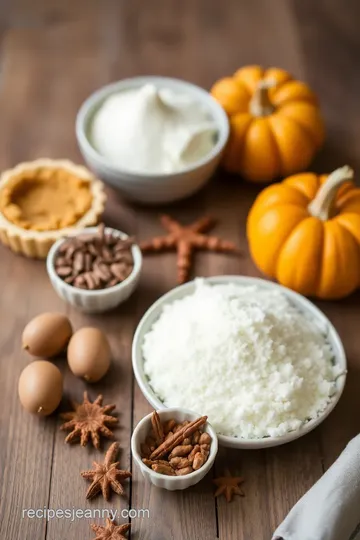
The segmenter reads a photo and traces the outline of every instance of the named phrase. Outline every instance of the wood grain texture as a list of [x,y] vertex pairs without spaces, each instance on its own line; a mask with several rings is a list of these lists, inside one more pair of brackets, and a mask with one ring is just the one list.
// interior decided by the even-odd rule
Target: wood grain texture
[[[48,281],[43,263],[16,256],[0,245],[0,538],[7,540],[48,540],[92,538],[88,519],[64,520],[21,519],[23,508],[118,509],[149,509],[150,517],[132,519],[132,540],[267,540],[292,506],[334,461],[349,439],[359,431],[360,343],[360,294],[338,303],[318,303],[337,328],[345,344],[349,362],[349,379],[343,398],[331,416],[315,432],[286,446],[262,451],[220,450],[214,469],[197,487],[174,494],[151,488],[131,462],[130,439],[133,426],[151,410],[134,381],[131,366],[131,340],[137,324],[144,312],[158,297],[176,285],[175,257],[172,253],[146,257],[141,283],[135,295],[117,310],[103,316],[85,317],[60,301]],[[357,26],[360,9],[356,0],[349,0],[345,10],[340,0],[316,2],[309,0],[255,0],[251,2],[232,0],[152,0],[103,0],[47,0],[7,0],[0,4],[0,114],[0,170],[24,160],[45,156],[81,161],[74,134],[74,118],[80,105],[90,92],[106,83],[124,77],[150,73],[184,78],[209,88],[215,79],[247,63],[278,65],[309,81],[320,95],[328,129],[328,142],[313,166],[319,171],[349,163],[360,169],[358,94],[360,85],[357,70],[360,42]],[[47,309],[67,312],[75,328],[96,324],[108,334],[113,353],[113,367],[104,380],[88,388],[91,398],[102,392],[107,403],[116,402],[120,423],[115,433],[121,444],[120,466],[133,469],[133,480],[128,482],[127,497],[113,497],[110,504],[101,500],[85,502],[86,483],[78,473],[90,467],[92,459],[100,459],[109,442],[99,451],[64,444],[64,434],[59,431],[60,422],[56,415],[41,422],[23,412],[17,400],[18,375],[30,359],[20,348],[21,331],[31,317]],[[192,275],[241,274],[259,276],[248,254],[245,233],[246,215],[259,189],[220,172],[200,194],[165,209],[185,224],[208,212],[219,220],[213,232],[239,244],[243,252],[240,258],[207,253],[197,253]],[[131,205],[110,189],[105,222],[144,239],[161,232],[157,209]],[[229,506],[224,499],[213,500],[212,475],[221,475],[225,468],[245,477],[245,498],[236,498]],[[61,409],[66,410],[68,396],[80,400],[85,384],[71,376],[64,360],[57,363],[64,373],[66,394]]]

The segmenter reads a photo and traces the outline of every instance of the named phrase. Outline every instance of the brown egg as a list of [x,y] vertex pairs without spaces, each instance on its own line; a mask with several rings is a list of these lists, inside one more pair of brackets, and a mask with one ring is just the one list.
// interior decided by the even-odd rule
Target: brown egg
[[86,327],[81,329],[74,333],[69,343],[67,353],[68,363],[71,370],[76,376],[84,378],[87,382],[97,382],[105,375],[109,368],[111,353],[109,344],[105,335],[97,328]]
[[62,376],[60,370],[53,364],[45,360],[38,360],[29,364],[22,372],[19,379],[18,390],[20,400],[22,405],[28,412],[36,414],[40,416],[46,416],[52,413],[58,406],[62,398],[63,382]]
[[64,314],[58,313],[43,313],[31,320],[24,329],[22,337],[22,344],[24,349],[34,356],[50,358],[57,355],[65,349],[72,334],[72,327],[70,321]]

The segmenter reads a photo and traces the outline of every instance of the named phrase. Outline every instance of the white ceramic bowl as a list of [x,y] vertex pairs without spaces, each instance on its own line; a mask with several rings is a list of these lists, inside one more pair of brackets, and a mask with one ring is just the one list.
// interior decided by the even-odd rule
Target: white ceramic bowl
[[[220,160],[229,135],[229,125],[228,118],[224,110],[207,91],[188,82],[176,79],[163,77],[147,76],[122,80],[104,87],[92,94],[83,104],[78,113],[76,123],[76,134],[81,153],[89,167],[95,172],[97,176],[132,200],[149,204],[165,203],[175,201],[186,197],[198,191],[210,178],[214,172]],[[97,110],[108,96],[122,91],[141,87],[150,82],[157,87],[166,87],[179,92],[187,93],[196,99],[206,108],[218,127],[218,135],[217,140],[211,152],[199,161],[183,169],[179,173],[159,174],[144,173],[138,174],[117,168],[112,165],[94,149],[88,138],[90,124]]]
[[[326,328],[328,339],[333,349],[335,361],[345,373],[336,379],[337,390],[326,409],[316,418],[306,423],[298,430],[289,432],[281,437],[268,437],[260,439],[250,439],[231,437],[218,434],[219,445],[229,447],[247,449],[256,449],[277,446],[294,440],[308,433],[320,424],[331,412],[340,398],[345,384],[347,363],[343,346],[339,336],[333,325],[319,309],[307,299],[293,291],[274,283],[261,279],[243,276],[219,276],[204,279],[211,284],[219,284],[234,283],[238,285],[256,285],[263,288],[278,290],[287,296],[291,303],[317,323],[320,328]],[[170,291],[153,304],[140,321],[133,340],[132,353],[133,370],[140,389],[150,404],[157,409],[166,407],[154,392],[144,372],[142,350],[142,346],[145,334],[149,331],[161,313],[165,305],[190,294],[194,291],[195,283],[193,280]]]
[[[218,448],[218,441],[215,431],[208,422],[203,426],[203,430],[211,436],[212,440],[208,459],[200,469],[184,476],[169,476],[157,473],[145,465],[142,461],[140,453],[140,445],[143,443],[151,428],[151,413],[143,418],[137,425],[133,432],[131,443],[132,454],[135,462],[140,469],[145,478],[157,487],[164,488],[171,491],[176,490],[182,490],[198,483],[209,471],[214,463]],[[190,410],[179,408],[169,408],[158,411],[161,420],[165,421],[173,418],[180,423],[186,420],[192,421],[202,416]]]
[[[98,313],[107,311],[114,308],[129,298],[134,291],[139,281],[142,265],[142,257],[141,250],[136,244],[132,246],[132,253],[134,262],[134,266],[131,274],[122,282],[112,287],[106,289],[92,290],[86,290],[74,287],[66,283],[58,276],[55,270],[54,262],[57,251],[66,238],[57,241],[51,248],[48,254],[46,262],[47,271],[51,282],[55,290],[62,299],[81,311],[87,313]],[[88,233],[92,234],[97,232],[98,227],[91,227],[76,231],[73,236],[80,236]],[[105,232],[114,234],[122,238],[128,238],[128,235],[118,230],[106,227]]]

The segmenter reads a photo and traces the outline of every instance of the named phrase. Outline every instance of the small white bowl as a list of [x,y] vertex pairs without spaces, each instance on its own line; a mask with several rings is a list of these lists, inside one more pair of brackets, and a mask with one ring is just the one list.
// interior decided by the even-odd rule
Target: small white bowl
[[[257,449],[277,446],[297,439],[308,433],[324,421],[338,402],[345,387],[347,363],[343,345],[337,332],[329,320],[317,307],[304,297],[293,291],[275,283],[257,278],[242,276],[217,276],[219,277],[204,278],[206,282],[214,285],[233,283],[237,285],[256,285],[262,288],[277,290],[286,296],[303,314],[308,315],[321,328],[326,329],[329,342],[333,349],[335,361],[344,373],[336,379],[337,390],[327,407],[318,417],[302,425],[300,429],[289,432],[279,437],[268,437],[260,439],[249,439],[222,435],[218,433],[219,444],[223,446],[244,449]],[[195,288],[195,281],[191,281],[172,290],[163,296],[152,305],[142,318],[135,332],[132,348],[132,360],[134,373],[138,384],[147,401],[156,409],[162,409],[166,408],[164,404],[154,392],[144,371],[144,362],[142,352],[142,347],[145,335],[151,328],[162,312],[165,305],[171,303],[192,293]]]
[[[112,287],[106,289],[92,290],[86,290],[78,288],[66,283],[56,273],[54,263],[57,251],[66,238],[57,241],[51,248],[48,254],[46,262],[47,272],[54,288],[58,294],[62,299],[81,311],[85,313],[98,313],[110,310],[127,300],[134,291],[139,281],[142,265],[142,256],[140,248],[135,244],[132,247],[132,253],[134,262],[134,266],[130,275],[122,282]],[[71,236],[80,236],[84,234],[93,234],[98,231],[98,227],[89,227],[76,232]],[[123,239],[128,238],[128,235],[118,230],[106,227],[104,232],[114,234]]]
[[[214,463],[218,448],[218,442],[216,433],[212,426],[207,422],[203,427],[203,431],[208,432],[212,439],[210,449],[210,453],[206,462],[200,469],[184,476],[169,476],[157,473],[145,465],[142,461],[140,450],[140,446],[145,440],[151,429],[151,420],[152,412],[141,420],[134,429],[131,441],[131,449],[134,460],[140,469],[144,477],[154,485],[160,488],[164,488],[171,491],[178,490],[182,490],[198,483],[209,471]],[[202,416],[190,410],[180,408],[170,408],[157,411],[162,421],[170,420],[172,418],[179,422],[186,420],[192,421]]]
[[[166,203],[175,201],[191,195],[203,187],[213,174],[220,160],[229,136],[229,122],[226,113],[216,100],[204,89],[183,80],[163,77],[147,76],[127,79],[105,86],[91,95],[82,105],[78,113],[76,121],[76,135],[80,150],[88,166],[104,181],[120,191],[131,200],[149,204]],[[141,87],[149,82],[160,88],[167,88],[193,96],[207,110],[218,127],[218,135],[217,140],[210,153],[195,163],[190,165],[179,172],[166,174],[136,173],[115,167],[94,148],[89,140],[89,127],[94,115],[102,103],[111,95],[122,91]]]

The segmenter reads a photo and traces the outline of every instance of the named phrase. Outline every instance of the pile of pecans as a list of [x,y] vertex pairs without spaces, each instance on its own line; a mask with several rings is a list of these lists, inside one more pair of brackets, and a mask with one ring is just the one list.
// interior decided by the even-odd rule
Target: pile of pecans
[[123,281],[131,274],[134,264],[131,248],[134,242],[132,238],[123,239],[113,233],[107,233],[103,224],[101,224],[96,234],[85,234],[67,238],[60,246],[56,254],[54,263],[56,274],[67,283],[78,288],[92,290],[108,288],[114,286]]
[[201,468],[207,460],[210,452],[210,448],[212,440],[210,435],[202,430],[202,426],[206,423],[208,417],[204,416],[191,422],[185,421],[181,423],[177,423],[173,418],[161,424],[159,414],[154,410],[151,420],[152,426],[151,431],[141,446],[141,454],[142,460],[149,468],[158,473],[170,476],[177,476],[186,475]]

